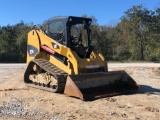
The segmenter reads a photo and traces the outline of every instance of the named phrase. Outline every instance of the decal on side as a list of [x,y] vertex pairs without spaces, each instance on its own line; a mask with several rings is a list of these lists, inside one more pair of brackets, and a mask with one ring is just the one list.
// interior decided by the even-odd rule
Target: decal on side
[[38,53],[38,49],[35,47],[31,45],[27,45],[27,51],[29,55],[33,57]]

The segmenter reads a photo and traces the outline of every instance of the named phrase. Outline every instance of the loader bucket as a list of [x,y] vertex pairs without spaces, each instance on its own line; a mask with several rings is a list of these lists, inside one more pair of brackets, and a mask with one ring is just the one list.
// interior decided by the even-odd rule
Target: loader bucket
[[84,74],[74,75],[69,75],[67,78],[66,84],[64,92],[66,95],[82,99],[83,100],[91,100],[104,97],[108,97],[122,94],[131,93],[135,92],[139,90],[139,85],[124,71],[114,71],[110,72],[101,72]]

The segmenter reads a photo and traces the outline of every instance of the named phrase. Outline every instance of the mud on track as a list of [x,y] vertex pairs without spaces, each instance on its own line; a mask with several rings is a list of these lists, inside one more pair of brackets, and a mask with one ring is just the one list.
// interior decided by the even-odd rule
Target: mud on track
[[82,119],[92,120],[105,119],[103,120],[110,119],[115,120],[119,119],[122,120],[126,119],[131,120],[131,119],[142,120],[152,120],[150,119],[159,120],[160,118],[160,66],[156,65],[133,65],[109,64],[109,70],[126,70],[138,84],[140,84],[141,89],[140,89],[139,93],[130,95],[124,95],[105,98],[99,99],[92,101],[85,102],[74,98],[68,97],[62,94],[57,94],[44,91],[32,88],[27,88],[23,82],[23,75],[25,70],[25,66],[23,65],[19,67],[13,65],[12,68],[10,65],[5,66],[3,63],[3,68],[0,63],[0,119],[10,119],[14,120],[29,119],[63,120]]

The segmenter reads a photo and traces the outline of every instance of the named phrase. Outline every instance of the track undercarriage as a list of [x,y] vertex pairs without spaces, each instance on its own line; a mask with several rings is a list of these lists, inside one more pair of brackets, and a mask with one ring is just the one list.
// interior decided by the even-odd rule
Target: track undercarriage
[[37,60],[32,60],[29,64],[27,68],[24,76],[24,80],[27,86],[28,86],[44,90],[48,90],[47,91],[59,93],[64,91],[64,86],[65,88],[67,74],[63,71],[58,68],[54,65],[52,64],[48,61],[44,59],[35,59]]

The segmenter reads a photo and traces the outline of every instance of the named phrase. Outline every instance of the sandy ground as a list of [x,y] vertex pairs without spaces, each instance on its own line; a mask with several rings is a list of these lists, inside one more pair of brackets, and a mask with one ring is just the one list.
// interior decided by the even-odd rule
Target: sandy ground
[[125,70],[141,87],[139,92],[135,94],[129,95],[125,95],[103,98],[92,101],[82,101],[78,99],[74,98],[61,94],[52,93],[40,90],[26,87],[23,81],[23,76],[25,69],[25,64],[0,64],[0,119],[18,120],[25,119],[33,120],[37,119],[46,120],[71,120],[76,119],[83,120],[105,120],[109,119],[114,120],[160,120],[160,64],[148,63],[142,64],[127,64],[113,63],[109,65],[109,70]]

